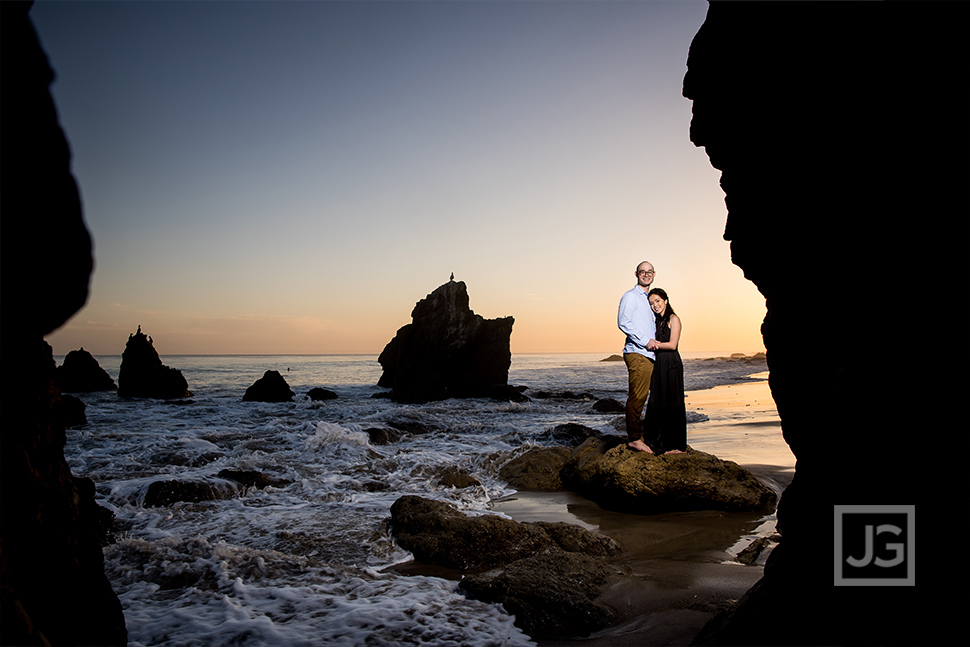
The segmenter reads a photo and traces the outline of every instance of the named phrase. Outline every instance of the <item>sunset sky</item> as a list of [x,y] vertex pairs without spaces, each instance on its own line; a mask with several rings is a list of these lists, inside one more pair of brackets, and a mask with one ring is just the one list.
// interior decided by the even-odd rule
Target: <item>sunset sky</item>
[[704,1],[350,2],[39,2],[30,15],[57,77],[51,88],[68,141],[97,260],[88,304],[48,339],[58,356],[82,346],[96,355],[117,355],[138,325],[153,338],[159,354],[377,353],[410,318],[413,305],[453,275],[467,284],[473,311],[487,318],[513,315],[512,352],[620,352],[624,339],[615,324],[619,297],[635,283],[634,266],[649,259],[684,323],[681,351],[754,352],[763,349],[759,330],[765,300],[730,261],[729,245],[722,238],[726,212],[716,170],[688,138],[692,103],[680,95],[690,42],[705,18]]

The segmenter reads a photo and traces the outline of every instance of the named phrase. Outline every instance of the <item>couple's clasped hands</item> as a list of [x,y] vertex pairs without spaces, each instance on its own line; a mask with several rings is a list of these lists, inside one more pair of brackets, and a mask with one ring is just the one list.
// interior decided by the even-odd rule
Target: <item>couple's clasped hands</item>
[[660,342],[654,339],[650,339],[647,343],[646,348],[648,350],[656,350],[660,348]]

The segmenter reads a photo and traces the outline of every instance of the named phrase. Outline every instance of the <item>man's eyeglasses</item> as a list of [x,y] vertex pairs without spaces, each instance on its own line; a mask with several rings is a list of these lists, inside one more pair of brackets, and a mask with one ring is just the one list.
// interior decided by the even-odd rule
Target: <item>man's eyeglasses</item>
[[655,271],[653,270],[639,270],[638,269],[637,274],[641,276],[650,276],[655,275]]

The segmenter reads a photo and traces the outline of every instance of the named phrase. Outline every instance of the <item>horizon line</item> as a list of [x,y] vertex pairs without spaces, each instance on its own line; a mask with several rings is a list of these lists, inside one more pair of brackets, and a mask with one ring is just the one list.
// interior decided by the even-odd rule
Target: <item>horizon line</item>
[[[171,353],[159,354],[159,356],[208,357],[325,357],[378,356],[382,353],[364,352],[352,352],[350,353]],[[538,351],[512,352],[511,355],[566,355],[589,354],[603,354],[609,357],[614,356],[622,356],[622,351]],[[682,355],[710,354],[714,357],[728,357],[733,354],[743,354],[747,356],[767,353],[764,349],[754,351],[730,351],[718,350],[679,351]],[[109,357],[122,357],[124,353],[92,353],[87,350],[92,356]],[[54,354],[53,357],[65,357],[67,354]],[[76,350],[84,350],[83,347]]]

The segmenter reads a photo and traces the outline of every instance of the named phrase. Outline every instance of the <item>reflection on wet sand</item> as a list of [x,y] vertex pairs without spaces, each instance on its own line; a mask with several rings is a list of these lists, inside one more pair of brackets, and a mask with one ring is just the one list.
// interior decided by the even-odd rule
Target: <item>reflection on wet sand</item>
[[[762,552],[750,566],[737,562],[740,551],[757,541],[771,548],[775,537],[775,514],[701,511],[640,515],[608,511],[572,492],[522,492],[494,503],[492,509],[520,521],[561,521],[577,524],[612,537],[625,549],[622,554],[608,560],[619,575],[601,600],[621,612],[622,621],[580,643],[585,646],[663,645],[687,645],[717,611],[724,609],[760,579],[768,550]],[[688,444],[694,448],[740,464],[781,494],[794,475],[794,459],[781,434],[780,421],[766,382],[760,381],[719,387],[688,393],[688,409],[705,413],[710,420],[688,424]],[[539,640],[541,647],[576,645],[576,641],[568,642]]]

